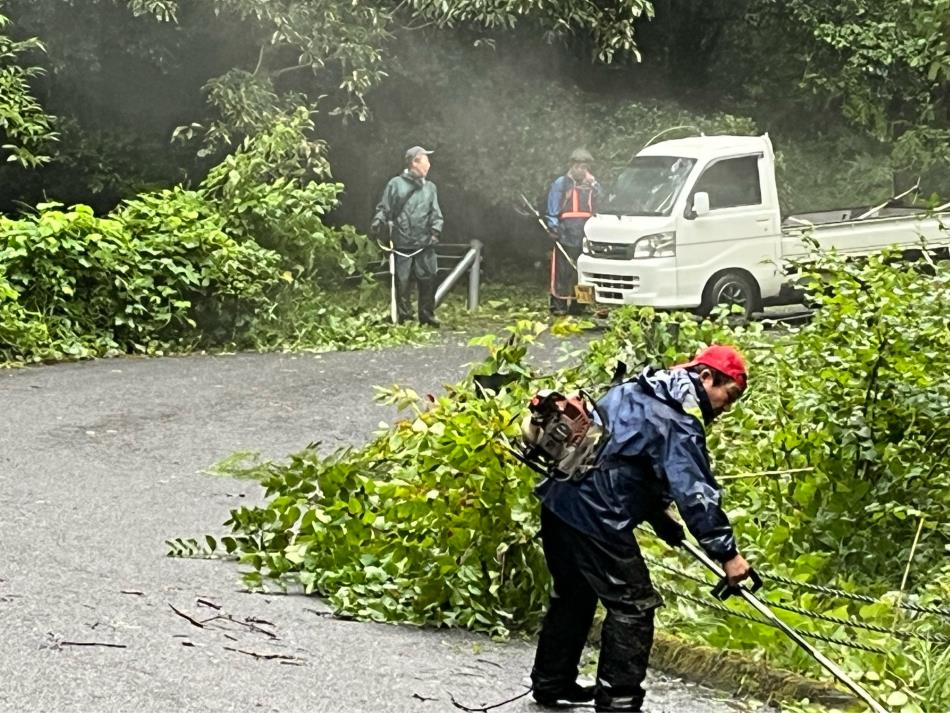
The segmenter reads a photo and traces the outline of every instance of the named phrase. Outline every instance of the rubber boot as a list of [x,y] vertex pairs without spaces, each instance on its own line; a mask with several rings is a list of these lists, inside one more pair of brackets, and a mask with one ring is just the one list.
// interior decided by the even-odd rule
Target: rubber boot
[[538,705],[550,707],[561,707],[572,704],[579,703],[585,703],[594,700],[595,692],[595,686],[582,686],[575,681],[556,693],[533,691],[533,697]]
[[400,256],[396,256],[395,261],[395,283],[398,323],[404,323],[410,321],[413,315],[412,294],[412,259]]
[[553,706],[562,703],[578,703],[592,700],[594,691],[577,684],[578,666],[593,620],[598,598],[588,578],[578,565],[578,556],[583,554],[586,537],[570,527],[545,507],[541,508],[541,539],[546,562],[551,573],[554,585],[548,609],[543,622],[531,676],[534,700],[543,705]]
[[579,686],[576,682],[579,663],[596,608],[596,598],[591,591],[570,592],[567,598],[553,595],[543,623],[531,676],[535,701],[543,705],[554,705],[560,700],[575,702],[589,701],[593,699],[593,690]]
[[602,639],[595,697],[595,710],[604,712],[615,711],[634,713],[641,711],[645,693],[642,684],[645,679],[654,635],[654,611],[622,611],[609,608],[602,632]]
[[439,327],[440,323],[435,316],[435,308],[436,278],[429,278],[417,279],[419,287],[419,323],[434,327]]

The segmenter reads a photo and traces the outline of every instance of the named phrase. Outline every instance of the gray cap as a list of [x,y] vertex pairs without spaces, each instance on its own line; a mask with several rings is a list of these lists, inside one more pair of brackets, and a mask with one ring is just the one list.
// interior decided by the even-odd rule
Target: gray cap
[[578,148],[573,151],[569,159],[572,164],[585,163],[593,163],[594,159],[590,152],[583,148]]
[[406,151],[405,156],[405,161],[410,162],[416,158],[421,155],[430,155],[434,153],[434,151],[428,150],[420,146],[413,146]]

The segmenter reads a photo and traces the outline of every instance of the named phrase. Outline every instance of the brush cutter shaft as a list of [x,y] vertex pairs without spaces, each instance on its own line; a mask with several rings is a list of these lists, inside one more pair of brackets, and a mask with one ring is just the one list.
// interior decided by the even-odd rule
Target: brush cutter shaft
[[398,324],[398,319],[397,297],[396,288],[396,279],[395,252],[392,241],[390,242],[389,259],[389,269],[391,278],[390,303],[390,316],[392,324]]
[[[890,713],[863,688],[849,677],[845,671],[806,641],[803,637],[777,617],[767,605],[746,588],[742,586],[737,586],[737,593],[750,605],[782,631],[821,665],[839,681],[865,702],[874,713]],[[702,550],[688,541],[684,541],[683,545],[690,554],[718,577],[725,577],[723,569]]]
[[[536,217],[538,223],[544,231],[550,235],[551,231],[545,223],[542,216],[537,210],[523,194],[520,195],[526,205]],[[577,267],[576,263],[566,251],[557,238],[553,238],[556,247],[562,254],[573,269],[577,272]]]
[[575,262],[567,252],[560,242],[560,241],[555,239],[555,244],[557,248],[562,254],[573,269],[577,272],[577,266]]

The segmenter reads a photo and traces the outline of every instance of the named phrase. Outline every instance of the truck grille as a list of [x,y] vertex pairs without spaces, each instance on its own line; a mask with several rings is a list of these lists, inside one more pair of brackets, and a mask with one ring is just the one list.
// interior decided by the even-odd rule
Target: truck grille
[[588,251],[591,256],[606,259],[628,260],[632,258],[633,246],[625,243],[615,243],[588,241]]
[[623,297],[622,291],[628,291],[639,292],[640,286],[640,276],[624,275],[594,274],[585,275],[587,282],[595,286],[598,299],[610,299],[622,301]]

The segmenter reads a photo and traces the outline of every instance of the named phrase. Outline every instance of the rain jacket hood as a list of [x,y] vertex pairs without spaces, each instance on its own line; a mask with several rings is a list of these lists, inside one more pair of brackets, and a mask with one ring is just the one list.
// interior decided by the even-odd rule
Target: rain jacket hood
[[677,403],[684,413],[694,416],[707,426],[713,421],[714,415],[710,401],[697,376],[683,369],[673,369],[669,370],[644,371],[637,381],[644,392],[674,407]]
[[724,562],[737,554],[735,539],[726,514],[722,509],[719,488],[712,474],[705,439],[704,424],[712,420],[713,412],[699,379],[684,370],[656,370],[646,370],[637,378],[611,388],[598,403],[607,416],[610,435],[597,466],[581,482],[543,481],[536,490],[544,506],[574,528],[608,542],[633,543],[633,527],[661,517],[668,505],[675,502],[689,530],[711,557]]

